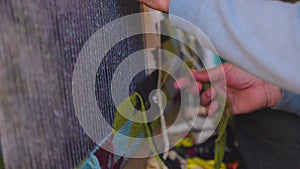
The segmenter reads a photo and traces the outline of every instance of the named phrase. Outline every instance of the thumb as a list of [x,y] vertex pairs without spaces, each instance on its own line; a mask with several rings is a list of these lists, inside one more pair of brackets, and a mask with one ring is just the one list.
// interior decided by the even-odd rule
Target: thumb
[[214,81],[221,80],[219,79],[224,78],[224,70],[222,66],[218,66],[218,67],[205,71],[194,71],[193,69],[192,73],[194,76],[196,81],[205,82]]

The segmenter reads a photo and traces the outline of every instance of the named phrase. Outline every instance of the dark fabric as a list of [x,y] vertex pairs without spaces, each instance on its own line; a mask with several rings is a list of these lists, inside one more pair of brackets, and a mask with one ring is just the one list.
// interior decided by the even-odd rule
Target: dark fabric
[[299,116],[286,112],[265,109],[257,112],[245,115],[235,116],[235,123],[237,132],[237,136],[240,146],[240,150],[244,161],[248,169],[300,169],[300,120]]

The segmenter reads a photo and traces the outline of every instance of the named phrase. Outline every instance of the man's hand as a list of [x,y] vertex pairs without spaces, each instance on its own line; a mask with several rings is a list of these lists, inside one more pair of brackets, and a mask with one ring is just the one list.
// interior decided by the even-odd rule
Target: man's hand
[[[242,70],[232,64],[228,63],[224,63],[223,66],[225,73],[225,77],[227,89],[227,97],[231,105],[232,114],[238,114],[249,113],[259,109],[275,106],[281,97],[282,96],[282,92],[280,88],[270,83],[260,79]],[[201,91],[203,87],[202,88],[202,83],[211,81],[218,86],[218,81],[223,78],[224,79],[220,71],[220,67],[219,67],[206,71],[201,72],[193,71],[193,74],[197,82],[193,85]],[[218,102],[212,101],[218,92],[218,88],[211,88],[201,93],[201,104],[206,107],[207,114],[213,114],[216,109],[217,111]],[[177,88],[181,88],[185,87],[190,84],[185,77],[176,81],[177,82],[173,85]],[[211,112],[207,111],[212,107]]]
[[169,8],[170,0],[136,0],[139,2],[143,3],[149,7],[154,9],[159,10],[163,12],[169,12]]

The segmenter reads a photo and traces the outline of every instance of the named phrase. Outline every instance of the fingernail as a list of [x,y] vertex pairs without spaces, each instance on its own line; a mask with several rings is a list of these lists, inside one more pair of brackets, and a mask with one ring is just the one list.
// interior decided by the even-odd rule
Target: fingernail
[[211,98],[211,94],[212,96],[211,91],[210,89],[206,91],[206,96],[209,98]]

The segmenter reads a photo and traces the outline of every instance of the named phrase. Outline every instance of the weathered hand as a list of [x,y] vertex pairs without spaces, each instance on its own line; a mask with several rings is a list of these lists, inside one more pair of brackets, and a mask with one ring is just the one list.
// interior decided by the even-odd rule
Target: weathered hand
[[169,6],[170,0],[136,0],[139,2],[143,3],[149,7],[154,9],[159,10],[163,12],[169,12]]
[[[281,88],[277,86],[265,81],[258,78],[252,75],[237,67],[230,63],[225,63],[220,66],[223,66],[225,72],[225,76],[226,84],[227,88],[226,93],[230,103],[231,104],[232,114],[238,114],[249,113],[259,109],[275,106],[281,97],[282,93]],[[218,81],[223,78],[222,74],[220,71],[220,67],[219,67],[206,71],[201,72],[193,71],[193,73],[197,82],[194,84],[201,92],[202,88],[202,83],[211,81],[217,85]],[[213,105],[212,110],[216,110],[218,106],[218,102],[212,101],[218,92],[218,88],[211,88],[201,93],[201,105],[205,106],[208,114],[215,113],[212,111],[208,112],[209,108]],[[176,88],[181,88],[185,87],[190,84],[185,77],[181,79],[177,80],[177,84],[174,84]]]

